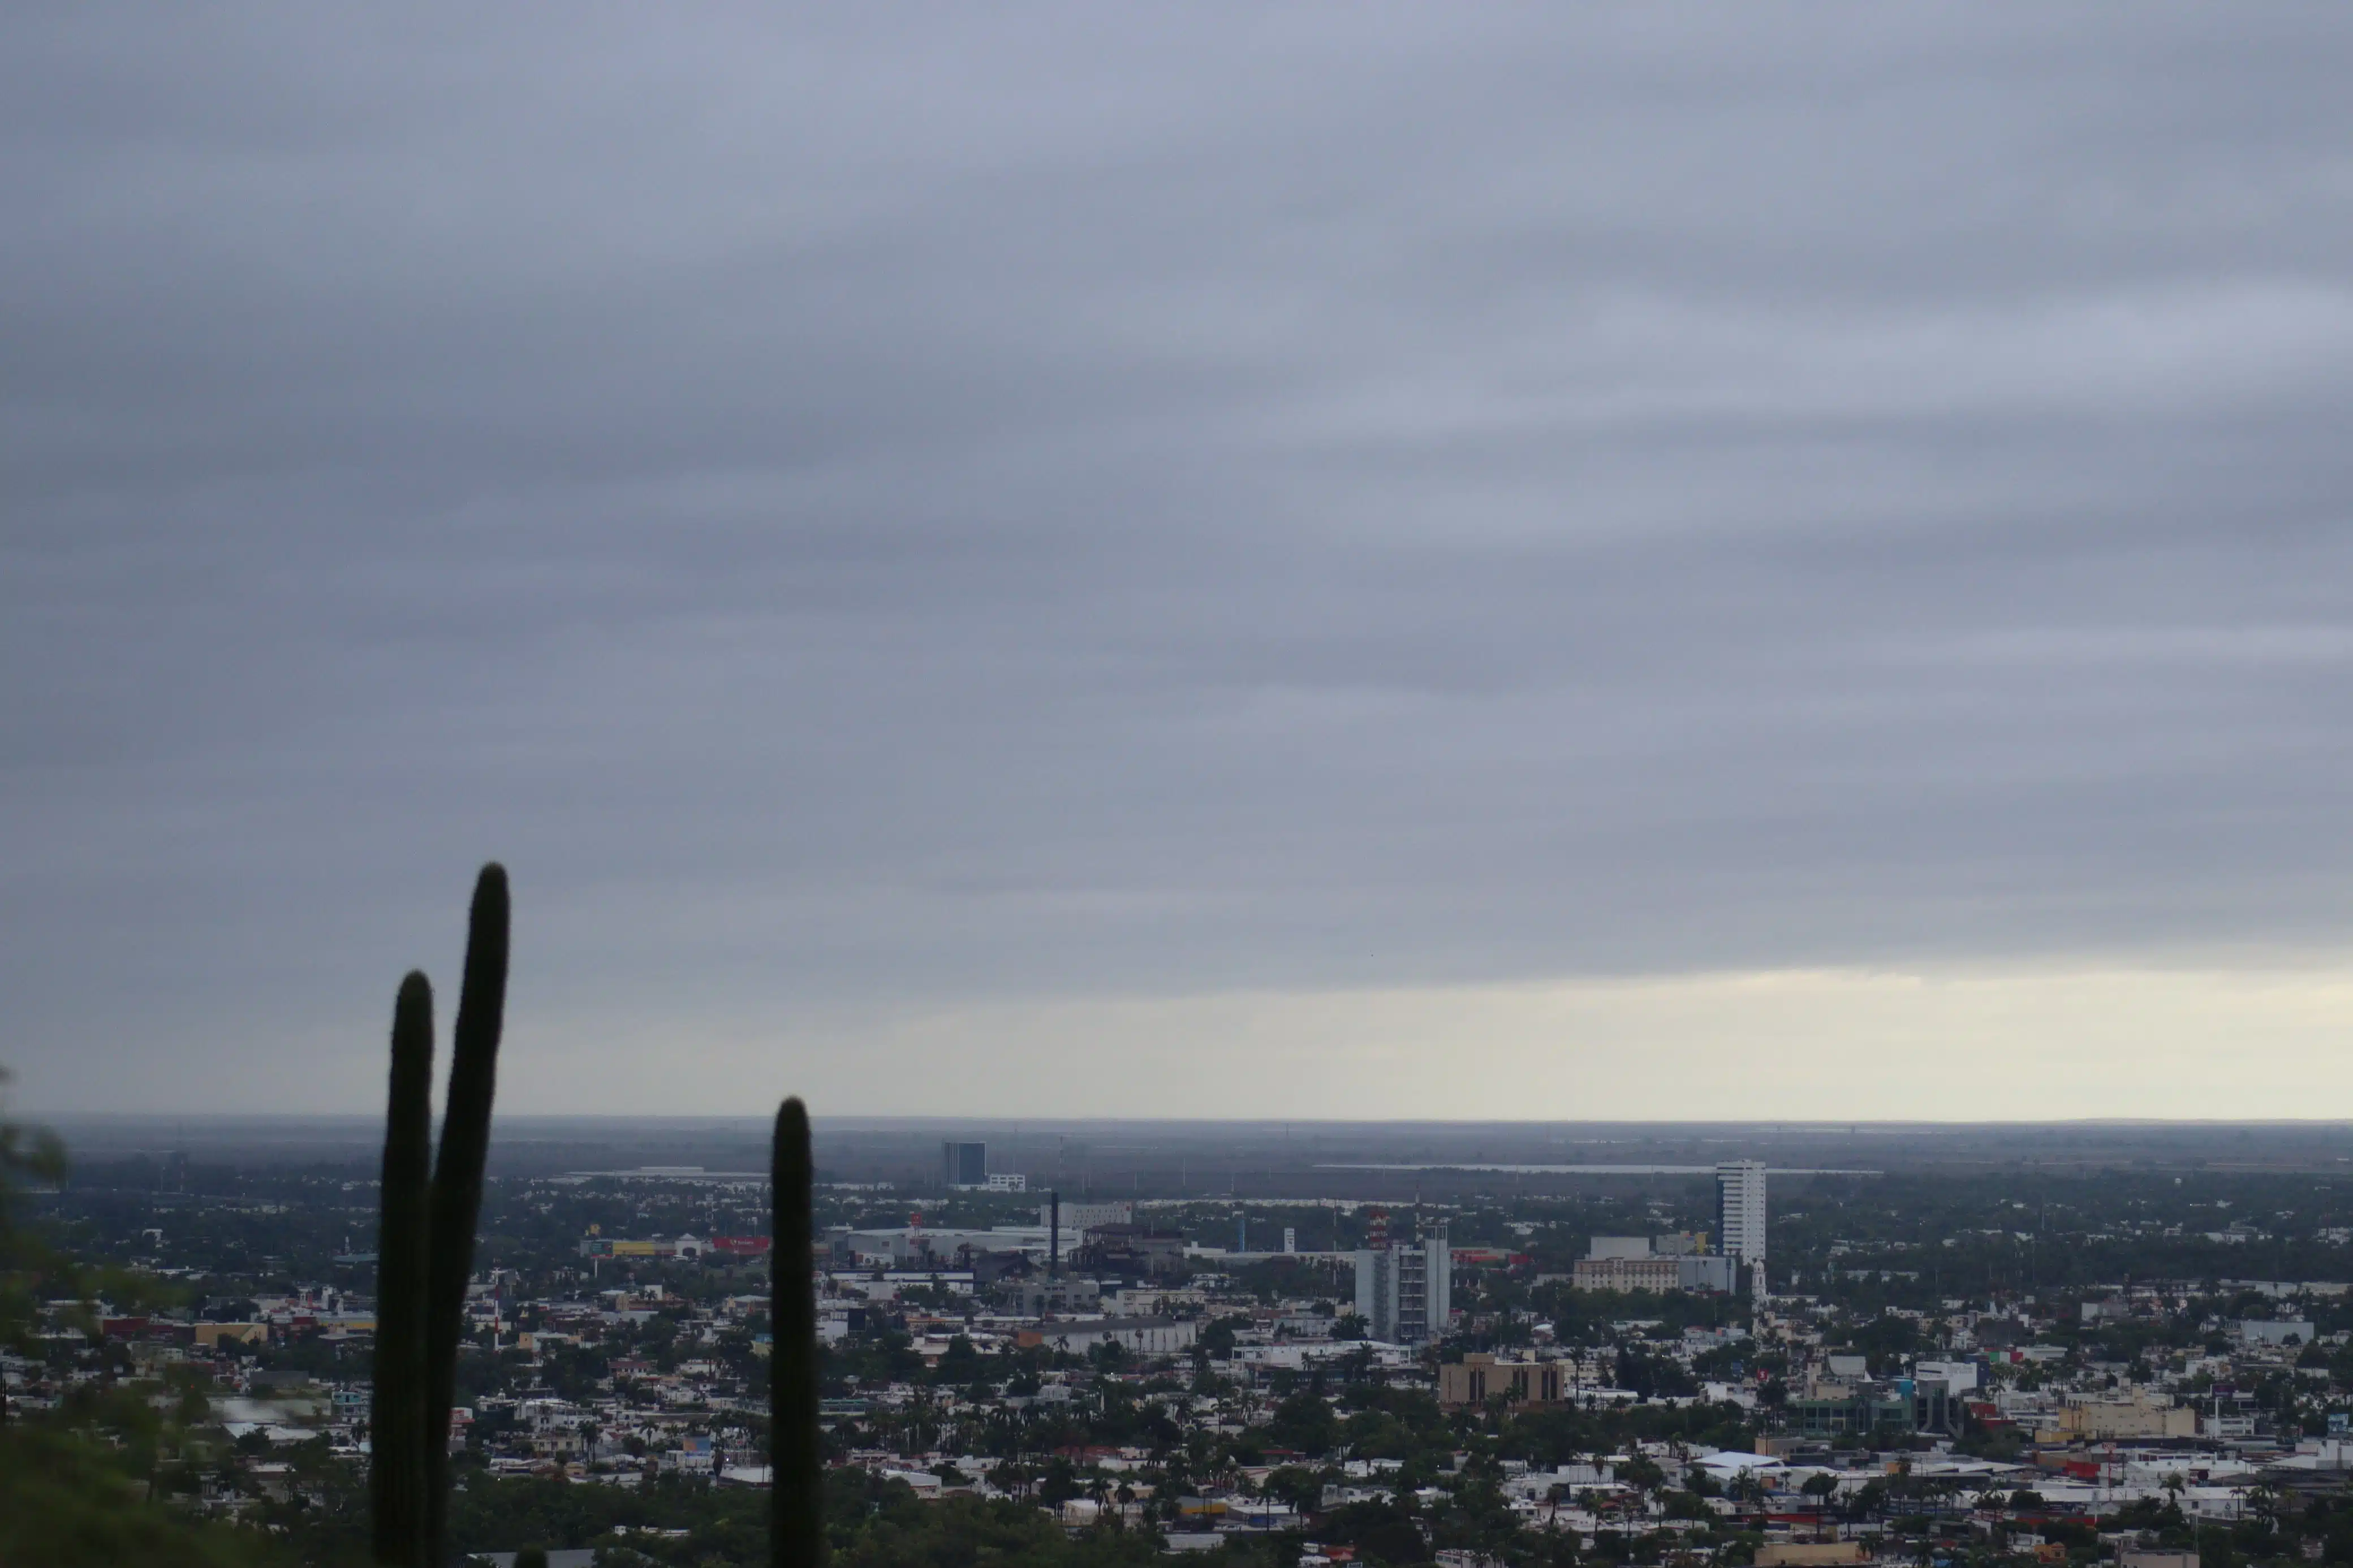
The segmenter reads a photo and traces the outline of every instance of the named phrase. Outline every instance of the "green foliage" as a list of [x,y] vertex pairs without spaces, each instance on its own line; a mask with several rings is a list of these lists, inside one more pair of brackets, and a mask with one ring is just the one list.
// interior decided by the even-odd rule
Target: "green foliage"
[[938,1381],[946,1384],[965,1384],[974,1380],[981,1373],[981,1361],[974,1343],[968,1336],[959,1333],[953,1337],[938,1366]]
[[691,1534],[676,1543],[630,1542],[637,1550],[658,1557],[669,1550],[690,1553],[688,1560],[753,1563],[764,1559],[766,1550],[766,1497],[751,1489],[714,1489],[706,1481],[666,1474],[636,1489],[590,1486],[532,1478],[493,1479],[478,1475],[451,1494],[451,1542],[471,1552],[518,1551],[533,1544],[551,1550],[593,1546],[620,1540],[615,1529],[687,1530]]
[[1312,1456],[1322,1456],[1335,1446],[1340,1432],[1340,1421],[1324,1396],[1311,1388],[1300,1390],[1282,1400],[1274,1411],[1268,1435],[1272,1445]]
[[1678,1441],[1741,1451],[1753,1450],[1756,1436],[1736,1406],[1645,1405],[1591,1410],[1565,1406],[1523,1409],[1507,1417],[1498,1438],[1498,1452],[1552,1467],[1575,1462],[1596,1453],[1621,1451],[1632,1444],[1648,1441]]
[[1873,1375],[1888,1375],[1899,1366],[1903,1357],[1916,1352],[1920,1342],[1918,1325],[1914,1321],[1884,1312],[1857,1326],[1852,1336],[1853,1349],[1865,1355]]
[[957,1497],[932,1504],[904,1505],[884,1510],[839,1548],[838,1557],[844,1568],[958,1568],[976,1563],[1022,1563],[1027,1568],[1142,1568],[1161,1562],[1156,1541],[1146,1535],[1105,1527],[1071,1539],[1052,1519],[1032,1508],[1014,1503]]
[[1645,1398],[1663,1396],[1686,1397],[1698,1394],[1698,1386],[1690,1373],[1670,1356],[1650,1354],[1630,1344],[1621,1346],[1617,1356],[1614,1375],[1616,1384]]
[[1378,1564],[1412,1564],[1428,1561],[1429,1549],[1412,1516],[1392,1502],[1367,1502],[1346,1505],[1326,1515],[1319,1530],[1320,1539],[1355,1547],[1361,1560]]
[[265,1535],[220,1523],[203,1523],[146,1500],[146,1487],[126,1470],[122,1456],[77,1434],[19,1426],[0,1431],[0,1563],[39,1563],[44,1568],[118,1568],[124,1563],[142,1563],[142,1568],[271,1568],[292,1560]]
[[1261,1488],[1263,1496],[1288,1503],[1303,1514],[1314,1511],[1321,1500],[1323,1481],[1314,1470],[1300,1466],[1283,1466],[1270,1473]]
[[1453,1437],[1434,1396],[1423,1391],[1367,1385],[1349,1388],[1345,1397],[1353,1411],[1342,1423],[1342,1436],[1356,1458],[1409,1460],[1426,1452],[1434,1457],[1451,1454]]
[[[133,1563],[164,1568],[269,1568],[288,1561],[276,1544],[251,1531],[196,1521],[153,1501],[158,1490],[186,1490],[194,1482],[186,1421],[203,1415],[203,1400],[188,1385],[166,1415],[149,1403],[164,1388],[150,1383],[132,1391],[76,1388],[59,1410],[28,1421],[14,1419],[0,1394],[0,1563],[44,1564],[46,1568],[108,1568]],[[54,1134],[0,1118],[0,1347],[37,1353],[35,1310],[44,1297],[86,1298],[82,1267],[36,1233],[19,1213],[19,1194],[31,1184],[61,1181],[66,1170],[65,1148]]]
[[[37,1308],[47,1279],[60,1270],[62,1261],[24,1221],[18,1212],[18,1191],[28,1184],[61,1181],[67,1166],[63,1146],[52,1131],[26,1128],[0,1114],[0,1348],[25,1354],[38,1353],[32,1333]],[[0,1422],[7,1416],[5,1387],[0,1387]],[[4,1096],[9,1074],[0,1068],[0,1096]],[[0,1112],[5,1112],[5,1098],[0,1098]]]
[[1663,1470],[1655,1460],[1638,1453],[1615,1466],[1614,1476],[1617,1480],[1646,1492],[1658,1489],[1665,1482]]
[[1197,1359],[1204,1360],[1230,1358],[1235,1346],[1237,1331],[1250,1326],[1247,1319],[1237,1316],[1217,1318],[1201,1329],[1196,1340],[1195,1352]]

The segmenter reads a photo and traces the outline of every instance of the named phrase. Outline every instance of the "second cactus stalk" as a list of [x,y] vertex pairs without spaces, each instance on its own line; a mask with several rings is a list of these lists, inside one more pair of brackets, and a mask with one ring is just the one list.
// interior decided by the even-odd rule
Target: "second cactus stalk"
[[818,1424],[818,1372],[812,1267],[812,1156],[809,1121],[800,1099],[784,1100],[775,1125],[772,1170],[771,1457],[772,1464],[771,1560],[776,1568],[818,1568],[826,1556],[822,1520],[823,1474]]
[[396,1001],[380,1207],[378,1310],[371,1436],[372,1550],[378,1564],[436,1568],[444,1561],[448,1492],[448,1436],[487,1152],[508,968],[510,903],[505,871],[495,863],[482,868],[475,890],[438,1158],[428,1147],[432,1039],[432,989],[421,972],[406,976]]

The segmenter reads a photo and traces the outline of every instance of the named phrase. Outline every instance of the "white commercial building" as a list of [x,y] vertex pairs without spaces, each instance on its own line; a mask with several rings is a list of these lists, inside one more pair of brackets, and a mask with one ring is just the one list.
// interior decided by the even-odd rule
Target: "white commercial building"
[[[1134,1205],[1127,1201],[1099,1202],[1064,1201],[1060,1204],[1060,1224],[1064,1238],[1065,1250],[1074,1250],[1087,1230],[1105,1226],[1134,1224]],[[1054,1213],[1054,1205],[1050,1202],[1039,1205],[1038,1224],[1041,1226],[1050,1226]]]
[[1048,1348],[1083,1354],[1103,1343],[1113,1343],[1142,1356],[1180,1355],[1189,1350],[1198,1336],[1198,1322],[1190,1319],[1100,1319],[1089,1321],[1057,1320],[1018,1331],[1016,1342],[1023,1346],[1042,1345]]

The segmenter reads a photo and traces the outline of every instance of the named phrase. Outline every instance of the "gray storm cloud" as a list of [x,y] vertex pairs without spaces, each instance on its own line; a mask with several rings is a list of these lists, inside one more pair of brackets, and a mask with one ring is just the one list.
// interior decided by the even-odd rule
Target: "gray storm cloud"
[[19,13],[0,25],[0,661],[7,1058],[37,1098],[103,1109],[157,1062],[203,1052],[236,1105],[321,1034],[374,1037],[401,968],[448,952],[472,863],[496,854],[516,869],[530,988],[702,1016],[794,1000],[1173,994],[1934,960],[2342,951],[2353,687],[2353,18],[2326,8],[1771,8],[1604,13],[1450,8],[604,13],[216,8]]

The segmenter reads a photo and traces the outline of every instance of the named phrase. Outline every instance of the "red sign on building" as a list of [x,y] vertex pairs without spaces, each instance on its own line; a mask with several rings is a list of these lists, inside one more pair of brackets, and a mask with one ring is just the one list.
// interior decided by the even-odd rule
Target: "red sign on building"
[[736,1237],[716,1236],[712,1238],[712,1249],[722,1253],[738,1256],[756,1256],[767,1253],[772,1246],[772,1238],[765,1237]]

